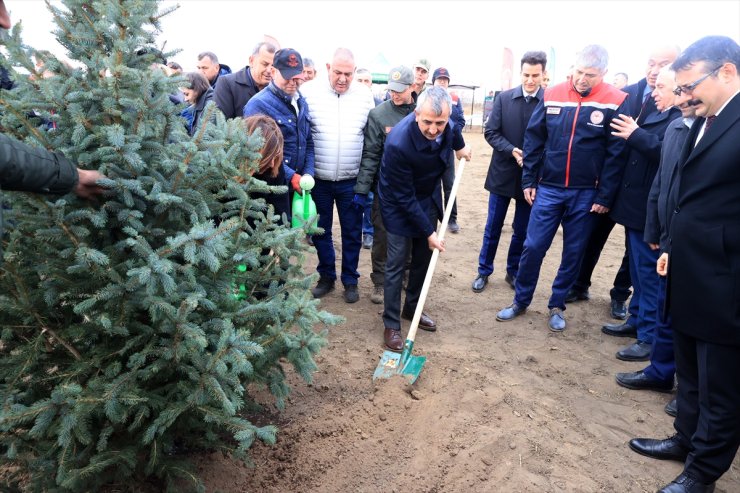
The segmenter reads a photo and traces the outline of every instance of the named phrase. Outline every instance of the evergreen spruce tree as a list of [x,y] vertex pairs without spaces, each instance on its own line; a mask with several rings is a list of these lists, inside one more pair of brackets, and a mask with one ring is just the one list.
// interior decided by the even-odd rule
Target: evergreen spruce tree
[[[149,68],[156,59],[155,37],[163,14],[156,2],[137,0],[65,0],[61,8],[52,7],[56,36],[76,66],[63,64],[52,55],[23,46],[18,25],[7,39],[8,62],[16,71],[16,89],[0,92],[0,121],[3,131],[30,144],[62,152],[82,168],[101,170],[111,195],[94,204],[73,196],[53,197],[18,193],[5,195],[4,261],[0,270],[0,448],[6,468],[16,471],[31,491],[98,491],[103,483],[134,484],[137,480],[156,478],[162,485],[185,479],[202,490],[202,484],[188,468],[182,451],[217,449],[245,458],[253,441],[275,442],[275,426],[256,426],[239,414],[257,405],[250,392],[267,387],[281,408],[289,391],[283,366],[291,366],[308,382],[316,368],[313,357],[326,342],[325,333],[313,327],[336,323],[338,318],[319,310],[309,291],[313,278],[304,274],[304,231],[282,227],[262,199],[250,199],[250,193],[271,190],[262,182],[250,178],[259,161],[260,135],[247,135],[240,120],[226,121],[213,105],[207,107],[203,125],[190,140],[176,106],[167,97],[185,82]],[[40,57],[47,78],[34,66],[32,56]]]

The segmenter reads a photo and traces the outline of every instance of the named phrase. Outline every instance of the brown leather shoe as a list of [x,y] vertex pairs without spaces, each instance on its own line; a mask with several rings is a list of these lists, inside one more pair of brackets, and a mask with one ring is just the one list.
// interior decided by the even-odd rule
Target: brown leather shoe
[[[437,330],[437,326],[435,321],[430,317],[426,313],[422,312],[419,322],[419,327],[420,329],[432,332]],[[403,319],[411,321],[414,315],[414,311],[403,309],[401,316]]]
[[400,330],[396,330],[388,328],[385,328],[384,333],[384,340],[385,344],[390,350],[395,351],[402,351],[404,342],[400,334]]

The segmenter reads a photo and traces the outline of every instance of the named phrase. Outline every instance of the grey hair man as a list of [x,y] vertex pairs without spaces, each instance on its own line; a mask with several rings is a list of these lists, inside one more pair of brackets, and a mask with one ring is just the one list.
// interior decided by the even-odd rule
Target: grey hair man
[[243,109],[249,99],[262,89],[268,85],[271,80],[274,55],[277,49],[274,45],[268,42],[260,42],[254,48],[249,58],[249,64],[237,72],[232,74],[224,75],[215,89],[214,96],[214,102],[227,119],[238,117],[242,117]]

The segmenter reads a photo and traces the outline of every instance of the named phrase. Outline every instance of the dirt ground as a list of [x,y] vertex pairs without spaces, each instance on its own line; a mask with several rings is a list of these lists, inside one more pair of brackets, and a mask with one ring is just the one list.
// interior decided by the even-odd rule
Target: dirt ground
[[[623,389],[614,382],[614,373],[640,370],[645,364],[618,361],[613,354],[630,341],[601,334],[600,325],[610,322],[608,290],[623,253],[623,234],[615,229],[594,274],[591,300],[570,305],[565,313],[569,328],[559,335],[547,329],[547,301],[560,258],[562,235],[558,234],[544,262],[537,291],[528,312],[510,323],[496,322],[495,313],[513,300],[513,290],[503,281],[505,258],[511,233],[512,206],[495,260],[496,269],[484,293],[471,292],[486,215],[487,193],[482,189],[492,151],[479,132],[465,134],[475,156],[465,169],[459,195],[459,235],[447,235],[447,251],[440,257],[425,308],[440,326],[436,333],[418,331],[414,352],[428,357],[420,377],[413,386],[398,377],[374,382],[371,377],[383,352],[381,306],[370,303],[370,250],[361,250],[360,302],[350,305],[343,302],[341,287],[322,300],[322,308],[346,317],[346,323],[330,329],[329,346],[320,354],[313,386],[293,377],[292,397],[283,413],[272,409],[264,422],[276,423],[280,429],[276,446],[256,445],[251,451],[256,467],[251,469],[213,453],[198,466],[210,492],[653,492],[680,474],[681,464],[650,459],[631,452],[626,445],[632,436],[665,437],[673,433],[672,420],[663,410],[671,395]],[[718,483],[717,493],[740,492],[740,457]],[[404,338],[410,323],[404,322]]]

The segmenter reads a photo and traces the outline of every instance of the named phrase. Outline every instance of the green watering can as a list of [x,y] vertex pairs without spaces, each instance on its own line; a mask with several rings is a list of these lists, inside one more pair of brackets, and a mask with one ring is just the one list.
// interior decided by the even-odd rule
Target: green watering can
[[302,190],[301,194],[295,191],[292,203],[292,219],[291,224],[293,228],[301,228],[317,215],[315,202],[312,200],[310,191],[314,188],[315,182],[312,176],[305,174],[300,178],[299,185]]

